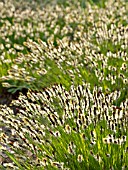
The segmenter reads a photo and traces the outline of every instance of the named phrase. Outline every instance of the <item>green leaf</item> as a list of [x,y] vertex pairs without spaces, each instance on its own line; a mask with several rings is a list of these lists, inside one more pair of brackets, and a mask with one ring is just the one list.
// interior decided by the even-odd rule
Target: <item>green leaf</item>
[[24,170],[24,168],[20,165],[19,161],[17,161],[14,155],[8,152],[6,152],[7,156],[21,169],[19,170]]

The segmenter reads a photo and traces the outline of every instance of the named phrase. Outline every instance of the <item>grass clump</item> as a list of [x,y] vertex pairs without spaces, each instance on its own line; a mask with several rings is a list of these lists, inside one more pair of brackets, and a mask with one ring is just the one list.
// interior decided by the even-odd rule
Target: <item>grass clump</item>
[[[57,1],[51,5],[50,2],[39,6],[38,3],[33,1],[29,8],[26,8],[26,1],[19,7],[17,3],[11,1],[1,3],[2,8],[0,26],[1,35],[0,40],[2,43],[0,52],[1,56],[0,65],[0,81],[3,88],[7,88],[10,93],[15,93],[20,90],[20,95],[8,105],[0,105],[0,117],[1,115],[0,126],[1,130],[0,139],[1,151],[0,149],[1,161],[1,169],[49,169],[75,169],[97,169],[127,169],[128,155],[128,131],[127,127],[128,119],[127,120],[128,91],[127,87],[128,83],[128,68],[127,70],[128,62],[127,58],[128,56],[127,44],[128,40],[127,2],[121,0],[117,2],[113,0],[109,0],[104,3],[101,0],[97,5],[91,2],[83,5],[82,1],[70,1],[61,3]],[[21,93],[22,89],[27,89],[26,94]],[[5,33],[2,32],[5,27],[6,29]],[[10,12],[7,11],[10,7]]]
[[[127,134],[127,107],[126,105],[127,101],[121,103],[120,109],[113,105],[113,103],[120,95],[120,91],[115,91],[105,96],[101,89],[94,88],[92,93],[88,84],[84,84],[77,87],[72,86],[68,92],[62,85],[55,85],[51,88],[47,88],[42,92],[37,92],[29,91],[26,97],[21,94],[18,100],[13,101],[12,104],[20,108],[16,115],[7,107],[2,107],[2,111],[1,115],[3,124],[4,123],[10,128],[12,135],[11,139],[6,136],[2,136],[8,145],[12,144],[12,150],[15,151],[15,156],[23,167],[29,169],[33,168],[42,169],[46,166],[46,169],[58,168],[63,169],[67,168],[72,169],[82,169],[86,167],[86,169],[101,169],[108,168],[106,169],[115,168],[113,169],[121,168],[127,164],[127,140],[126,142]],[[16,149],[20,151],[20,159],[17,153]],[[17,135],[17,141],[12,142]],[[35,159],[31,159],[31,156],[35,156]],[[119,148],[121,152],[116,152]],[[27,163],[26,164],[22,162],[23,160]]]

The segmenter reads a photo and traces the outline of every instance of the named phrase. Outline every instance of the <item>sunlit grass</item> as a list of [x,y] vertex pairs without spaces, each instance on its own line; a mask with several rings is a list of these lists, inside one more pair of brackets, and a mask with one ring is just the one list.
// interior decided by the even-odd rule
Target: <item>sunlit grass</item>
[[22,1],[20,7],[16,1],[9,0],[7,3],[0,2],[1,17],[0,26],[0,94],[3,88],[7,88],[8,92],[15,93],[26,89],[26,94],[20,93],[16,100],[12,100],[10,106],[0,105],[0,132],[0,146],[1,164],[0,169],[41,170],[47,169],[78,170],[84,169],[93,170],[117,170],[115,169],[123,170],[127,169],[128,155],[128,130],[127,125],[128,121],[127,117],[128,93],[128,35],[127,31],[128,27],[127,14],[128,13],[127,2],[121,0],[117,2],[113,0],[95,2],[89,1],[85,3],[83,0],[75,1],[45,1],[39,6],[38,1]]

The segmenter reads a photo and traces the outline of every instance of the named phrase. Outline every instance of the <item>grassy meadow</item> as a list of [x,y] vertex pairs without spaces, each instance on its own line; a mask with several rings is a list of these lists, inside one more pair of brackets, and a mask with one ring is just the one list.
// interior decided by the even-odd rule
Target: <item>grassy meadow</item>
[[3,170],[128,170],[128,2],[124,0],[94,0],[87,1],[83,0],[26,0],[2,0],[0,3],[0,169]]

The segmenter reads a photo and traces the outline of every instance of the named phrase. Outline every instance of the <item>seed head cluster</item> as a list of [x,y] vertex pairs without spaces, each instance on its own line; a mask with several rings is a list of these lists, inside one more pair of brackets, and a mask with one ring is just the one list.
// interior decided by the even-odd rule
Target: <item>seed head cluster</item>
[[[5,64],[9,65],[12,60],[14,65],[9,66],[8,74],[1,77],[0,80],[3,81],[3,86],[12,88],[17,86],[21,83],[21,88],[25,87],[24,82],[28,85],[25,86],[36,85],[43,84],[46,88],[46,83],[42,84],[44,76],[54,83],[58,83],[58,77],[52,80],[51,75],[54,67],[59,69],[53,74],[60,74],[60,82],[65,81],[61,78],[66,75],[70,75],[71,80],[78,79],[80,81],[83,79],[90,83],[93,79],[91,75],[95,78],[95,84],[101,84],[105,89],[111,87],[118,89],[122,88],[122,86],[126,87],[128,84],[127,78],[128,72],[127,66],[128,66],[127,54],[128,41],[127,6],[125,2],[121,0],[116,2],[114,0],[106,2],[104,8],[100,8],[96,5],[90,6],[88,3],[86,8],[82,8],[79,2],[73,4],[69,1],[67,7],[57,4],[52,6],[47,4],[46,7],[36,5],[37,7],[33,8],[34,4],[30,5],[30,8],[25,9],[25,4],[19,8],[17,3],[11,3],[11,0],[8,0],[8,3],[1,3],[2,9],[1,15],[2,19],[2,26],[0,29],[1,36],[4,42],[1,47],[1,64]],[[12,43],[11,38],[6,38],[9,34],[16,42],[12,48]],[[54,65],[49,64],[48,60],[54,61]],[[12,18],[12,21],[5,19],[7,16]],[[23,38],[23,41],[17,40],[17,37]],[[29,49],[29,53],[26,54],[25,49]],[[9,11],[9,13],[5,13],[5,11]],[[8,58],[8,54],[12,57]],[[103,85],[107,83],[107,87]],[[15,58],[14,56],[18,54]]]
[[[82,7],[80,1],[70,0],[63,5],[59,3],[45,4],[34,1],[31,4],[27,1],[4,0],[0,4],[0,43],[0,77],[3,87],[11,88],[15,91],[24,88],[29,89],[26,94],[20,93],[17,100],[13,100],[9,106],[5,105],[0,105],[0,168],[9,169],[46,169],[60,169],[64,170],[75,169],[127,169],[128,156],[128,127],[128,100],[127,95],[128,87],[128,18],[127,20],[128,6],[124,0],[108,0],[104,3],[104,7],[100,7],[86,3],[86,8]],[[15,112],[12,107],[16,108]]]
[[[92,92],[90,89],[90,85],[82,83],[84,85],[72,86],[68,92],[62,85],[55,85],[50,88],[46,88],[43,92],[28,91],[27,96],[20,94],[18,100],[13,100],[11,104],[20,109],[14,114],[13,110],[6,106],[2,105],[0,114],[1,118],[1,123],[5,125],[9,132],[7,133],[4,126],[1,128],[3,132],[1,135],[1,141],[2,149],[1,154],[5,155],[4,151],[8,150],[14,153],[17,159],[22,162],[27,161],[32,164],[40,167],[45,166],[54,166],[63,169],[68,167],[72,158],[70,157],[74,157],[74,162],[73,166],[81,167],[88,166],[87,162],[88,162],[91,156],[101,164],[101,168],[105,166],[103,154],[106,158],[108,154],[113,159],[111,148],[112,144],[126,148],[127,125],[128,121],[127,116],[127,100],[121,103],[119,108],[113,105],[113,102],[120,97],[120,91],[115,91],[109,94],[105,95],[100,88],[95,87]],[[22,152],[22,156],[17,155],[15,151],[17,148]],[[121,157],[120,153],[115,153],[115,157]],[[109,151],[103,148],[109,146]],[[3,162],[3,166],[10,165]],[[122,159],[125,158],[125,154],[123,154]],[[31,157],[36,157],[32,161]]]

